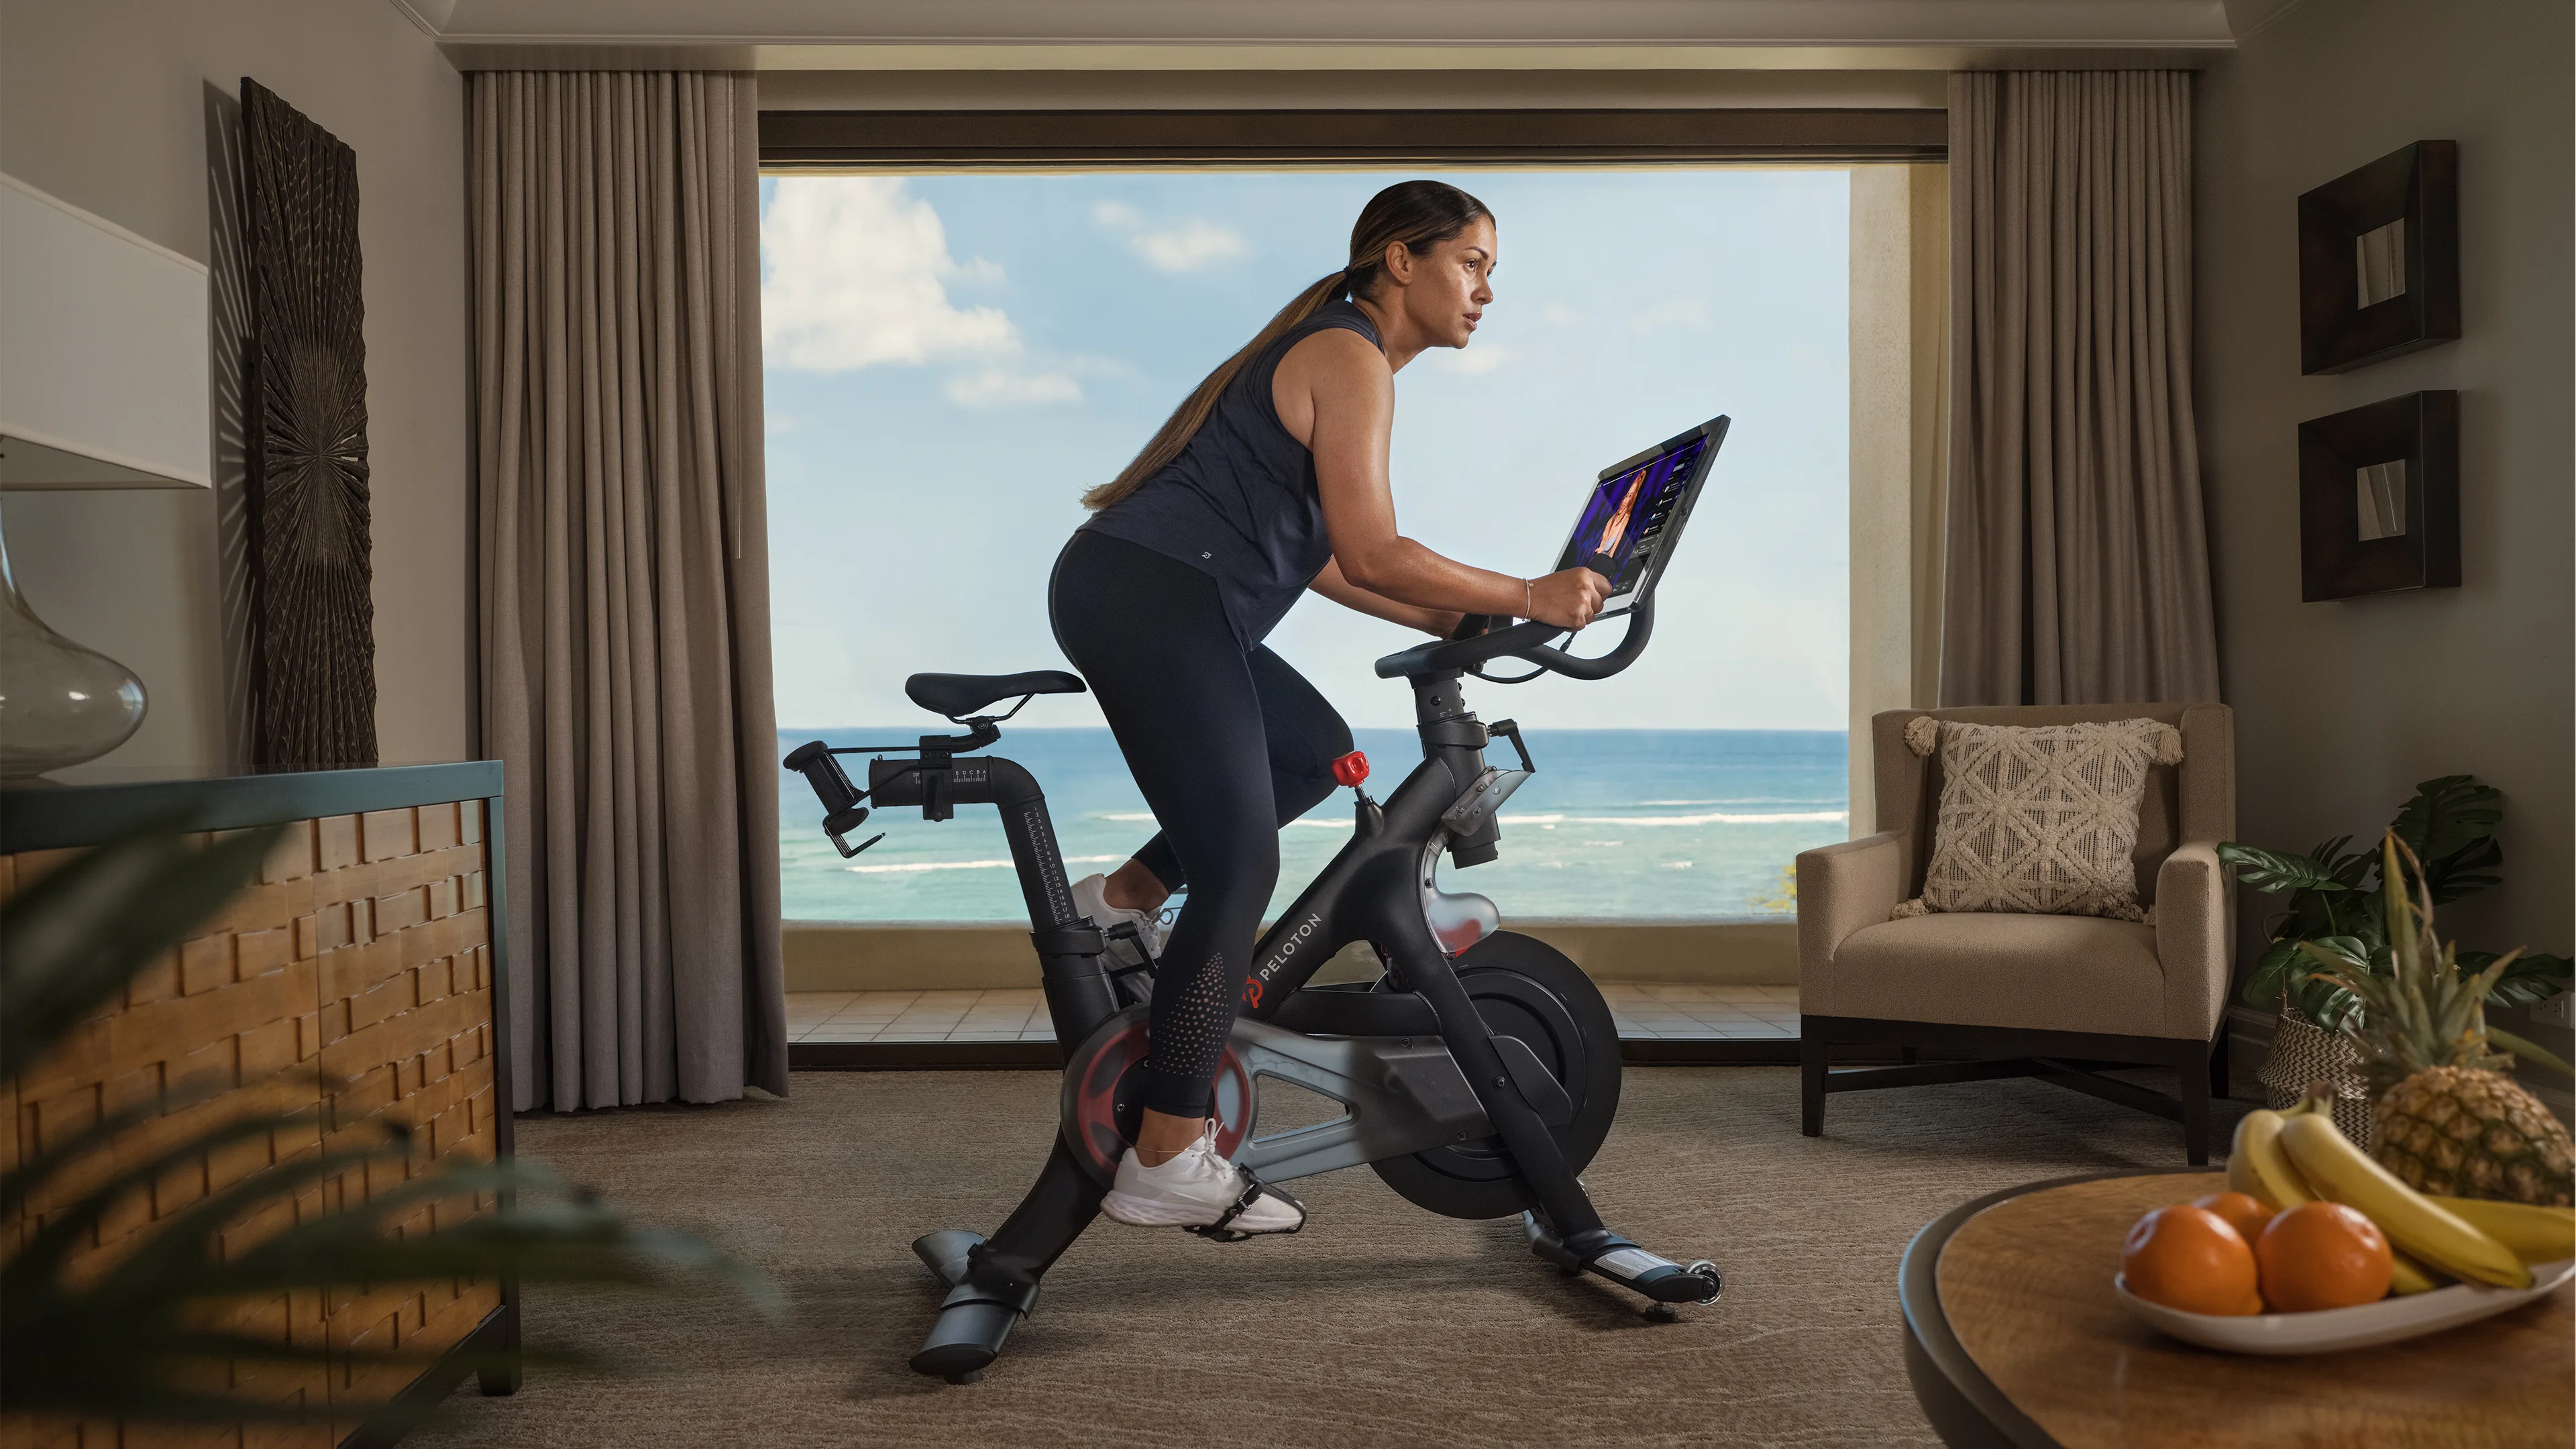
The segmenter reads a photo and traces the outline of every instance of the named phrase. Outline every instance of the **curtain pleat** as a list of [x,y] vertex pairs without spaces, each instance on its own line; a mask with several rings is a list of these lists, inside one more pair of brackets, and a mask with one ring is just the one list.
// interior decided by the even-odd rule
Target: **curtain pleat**
[[2219,693],[2216,641],[2191,390],[2190,75],[2179,72],[1983,72],[1953,74],[1949,90],[1953,308],[1950,485],[1940,696],[1944,706],[2217,700]]
[[570,1109],[670,1100],[709,1101],[787,1090],[759,365],[756,96],[748,75],[487,72],[469,75],[474,237],[483,704],[486,749],[504,761],[516,1108]]

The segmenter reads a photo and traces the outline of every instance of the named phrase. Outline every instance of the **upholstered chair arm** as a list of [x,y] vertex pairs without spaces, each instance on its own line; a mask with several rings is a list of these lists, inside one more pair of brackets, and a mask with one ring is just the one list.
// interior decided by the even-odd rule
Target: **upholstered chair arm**
[[1824,970],[1843,941],[1862,928],[1886,921],[1903,896],[1902,855],[1895,832],[1883,833],[1802,852],[1796,858],[1799,946],[1802,1009],[1810,1013],[1831,1014],[1830,989]]
[[2224,1010],[2232,972],[2228,876],[2212,841],[2193,841],[2177,846],[2158,871],[2155,916],[2157,951],[2165,978],[2166,1035],[2205,1040],[2213,1034]]

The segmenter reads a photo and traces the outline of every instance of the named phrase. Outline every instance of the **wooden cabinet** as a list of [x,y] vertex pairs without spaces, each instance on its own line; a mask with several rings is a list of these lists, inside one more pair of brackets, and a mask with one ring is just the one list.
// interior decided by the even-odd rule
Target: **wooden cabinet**
[[[112,1256],[151,1235],[158,1220],[262,1167],[378,1139],[377,1118],[409,1126],[409,1153],[341,1173],[255,1211],[222,1234],[222,1249],[235,1252],[292,1221],[361,1204],[444,1159],[509,1157],[511,1130],[499,764],[472,763],[0,790],[0,899],[14,893],[87,845],[143,821],[181,814],[210,832],[283,822],[287,826],[258,881],[15,1082],[0,1157],[12,1166],[108,1113],[197,1080],[224,1090],[133,1133],[132,1153],[251,1107],[313,1109],[311,1129],[268,1134],[193,1160],[133,1196],[95,1230],[83,1253]],[[0,1428],[0,1446],[131,1449],[168,1444],[312,1445],[389,1443],[394,1426],[355,1409],[400,1395],[443,1396],[466,1370],[459,1347],[517,1343],[515,1286],[494,1281],[460,1280],[297,1294],[242,1306],[235,1324],[333,1350],[399,1348],[433,1367],[353,1369],[350,1363],[236,1365],[231,1389],[321,1410],[305,1423],[258,1423],[221,1429],[13,1419]],[[416,1208],[394,1227],[408,1234],[499,1205],[491,1198]],[[11,1251],[46,1220],[41,1198],[0,1219],[0,1251]]]

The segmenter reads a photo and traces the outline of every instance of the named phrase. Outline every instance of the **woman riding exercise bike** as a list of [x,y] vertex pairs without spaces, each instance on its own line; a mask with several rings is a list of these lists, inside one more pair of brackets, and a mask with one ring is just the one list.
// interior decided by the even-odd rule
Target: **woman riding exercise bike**
[[1492,214],[1472,196],[1444,183],[1414,179],[1381,190],[1353,226],[1348,267],[1312,284],[1192,392],[1130,466],[1082,500],[1095,511],[1058,558],[1049,604],[1058,643],[1088,681],[1161,832],[1114,873],[1075,884],[1076,907],[1099,925],[1134,924],[1148,943],[1164,901],[1186,882],[1188,897],[1155,962],[1143,1119],[1101,1210],[1125,1224],[1205,1226],[1225,1218],[1238,1234],[1296,1231],[1305,1210],[1289,1195],[1254,1183],[1216,1150],[1211,1089],[1245,985],[1260,918],[1279,875],[1278,831],[1332,791],[1331,761],[1352,749],[1348,726],[1308,682],[1261,642],[1306,589],[1373,616],[1446,637],[1470,614],[1526,618],[1580,630],[1601,606],[1609,581],[1587,567],[1527,579],[1458,563],[1398,533],[1388,474],[1396,372],[1429,347],[1466,348],[1492,292],[1498,244]]

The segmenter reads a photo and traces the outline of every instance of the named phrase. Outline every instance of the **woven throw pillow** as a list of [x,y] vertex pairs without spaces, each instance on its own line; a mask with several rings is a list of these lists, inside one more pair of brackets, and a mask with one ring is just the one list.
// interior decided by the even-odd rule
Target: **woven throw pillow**
[[2138,902],[2133,861],[2142,795],[2154,764],[2177,765],[2183,756],[2177,728],[2151,719],[2030,727],[1937,721],[1925,715],[1908,723],[1906,740],[1919,756],[1940,749],[1943,778],[1933,849],[1922,897],[1897,906],[1897,917],[1937,911],[2086,915],[2133,921],[2149,919]]

